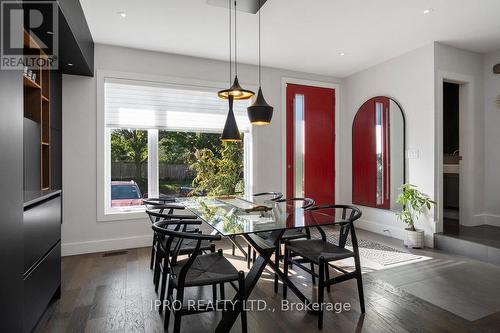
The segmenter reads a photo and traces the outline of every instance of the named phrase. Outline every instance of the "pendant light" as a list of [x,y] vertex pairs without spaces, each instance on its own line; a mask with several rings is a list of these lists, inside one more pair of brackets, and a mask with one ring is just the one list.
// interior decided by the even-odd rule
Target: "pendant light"
[[257,96],[253,104],[247,108],[247,111],[250,122],[254,125],[266,125],[270,124],[273,114],[273,107],[268,104],[265,99],[263,95],[261,86],[262,86],[261,78],[262,74],[261,61],[261,6],[261,0],[259,0],[259,5],[258,24],[259,28],[258,51],[259,57],[258,61],[259,73],[259,88]]
[[233,110],[233,96],[229,94],[228,98],[229,104],[229,109],[222,135],[221,140],[225,142],[238,142],[242,140],[241,135],[237,126]]
[[[221,141],[226,142],[236,142],[241,141],[241,135],[237,126],[235,118],[233,109],[234,97],[241,90],[236,75],[234,84],[231,88],[227,90],[219,91],[218,96],[221,98],[228,99],[229,107],[228,113],[223,131],[221,138]],[[232,76],[232,39],[231,8],[231,4],[232,0],[228,0],[229,16],[229,72],[229,82],[231,82]]]
[[[225,99],[229,99],[229,96],[233,96],[233,100],[241,100],[248,99],[255,95],[253,91],[242,88],[239,83],[237,75],[238,74],[237,59],[237,18],[236,7],[237,3],[236,0],[234,2],[234,13],[235,45],[235,51],[234,49],[235,57],[235,75],[233,83],[229,89],[222,90],[218,92],[218,97]],[[229,4],[230,43],[229,45],[230,51],[230,80],[232,79],[231,66],[231,28],[231,1],[233,0],[228,0]]]

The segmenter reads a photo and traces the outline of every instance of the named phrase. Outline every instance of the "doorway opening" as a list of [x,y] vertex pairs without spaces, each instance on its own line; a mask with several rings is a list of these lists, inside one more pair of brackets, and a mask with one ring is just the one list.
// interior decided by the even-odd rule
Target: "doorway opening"
[[461,88],[460,84],[449,82],[444,82],[443,85],[443,176],[443,232],[450,234],[459,234],[460,228],[460,162],[462,158],[460,152],[460,122]]

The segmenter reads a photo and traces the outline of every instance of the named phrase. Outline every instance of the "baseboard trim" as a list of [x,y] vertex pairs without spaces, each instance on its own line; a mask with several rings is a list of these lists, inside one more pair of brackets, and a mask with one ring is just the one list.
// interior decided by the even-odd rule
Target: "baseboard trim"
[[381,224],[376,222],[363,219],[361,219],[355,222],[355,227],[365,230],[397,239],[404,240],[405,236],[404,230],[395,226],[390,226],[385,224]]
[[500,227],[500,215],[488,214],[480,214],[475,216],[480,217],[481,217],[483,224],[499,227]]
[[[406,233],[403,227],[391,226],[384,224],[379,223],[372,221],[362,219],[355,222],[355,226],[358,228],[375,233],[394,238],[401,240],[405,240],[406,236]],[[434,234],[426,230],[425,235],[425,246],[432,248],[434,247]]]
[[144,235],[142,236],[138,236],[122,238],[108,239],[88,241],[84,242],[62,243],[61,252],[62,256],[67,256],[98,252],[111,251],[151,246],[152,242],[152,235]]

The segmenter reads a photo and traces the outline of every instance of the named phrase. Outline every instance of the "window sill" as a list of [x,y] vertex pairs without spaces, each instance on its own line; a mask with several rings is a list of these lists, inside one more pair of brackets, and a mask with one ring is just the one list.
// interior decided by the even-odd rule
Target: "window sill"
[[97,220],[99,222],[123,221],[134,220],[143,220],[147,218],[145,212],[145,208],[136,208],[138,209],[122,210],[112,210],[108,212],[99,214]]

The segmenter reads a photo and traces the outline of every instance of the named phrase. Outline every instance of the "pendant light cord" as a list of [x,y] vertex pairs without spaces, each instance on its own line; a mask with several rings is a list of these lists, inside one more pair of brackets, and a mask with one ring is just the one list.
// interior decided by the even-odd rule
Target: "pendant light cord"
[[261,0],[259,0],[259,6],[258,25],[258,30],[259,34],[258,41],[258,48],[259,74],[259,88],[260,88],[262,84],[261,83],[261,59],[261,7]]
[[236,77],[238,73],[237,52],[237,14],[236,10],[237,2],[236,0],[234,2],[234,17],[235,33],[234,31],[235,39],[235,75]]
[[232,78],[232,31],[231,8],[232,0],[228,0],[229,16],[229,66],[230,64],[229,73],[229,86],[231,86]]

